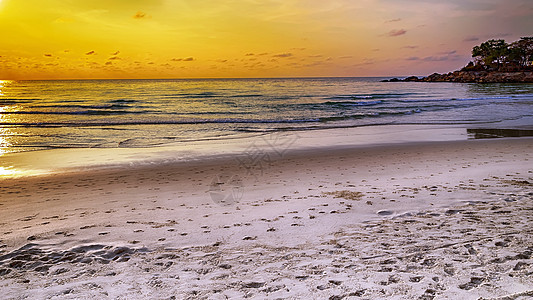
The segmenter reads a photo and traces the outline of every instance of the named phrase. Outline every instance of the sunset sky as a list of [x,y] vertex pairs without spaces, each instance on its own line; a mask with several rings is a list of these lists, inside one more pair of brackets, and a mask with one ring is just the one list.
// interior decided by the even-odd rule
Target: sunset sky
[[435,72],[447,72],[464,66],[469,60],[471,47],[491,38],[503,38],[509,42],[533,34],[533,2],[528,0],[296,0],[121,0],[0,0],[0,79],[113,78],[154,78],[360,76],[426,75]]

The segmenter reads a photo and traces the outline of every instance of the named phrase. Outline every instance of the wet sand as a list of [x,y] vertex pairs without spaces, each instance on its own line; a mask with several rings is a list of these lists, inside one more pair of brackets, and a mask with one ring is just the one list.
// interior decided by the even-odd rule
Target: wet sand
[[6,299],[100,299],[104,298],[201,299],[254,298],[333,299],[525,299],[533,295],[533,241],[531,225],[533,218],[533,138],[520,138],[327,148],[271,153],[249,151],[247,155],[184,163],[133,166],[125,168],[73,172],[51,175],[0,180],[0,290]]

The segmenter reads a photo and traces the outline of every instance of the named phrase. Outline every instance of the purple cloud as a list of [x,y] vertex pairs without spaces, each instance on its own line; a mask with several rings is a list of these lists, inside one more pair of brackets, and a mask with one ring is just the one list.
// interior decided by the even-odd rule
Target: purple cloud
[[470,36],[471,37],[467,37],[462,41],[465,42],[474,42],[479,40],[479,38],[478,37]]
[[407,31],[403,29],[398,29],[400,30],[392,30],[386,35],[390,37],[395,37],[403,35],[407,33]]
[[393,19],[385,21],[385,23],[389,23],[398,22],[402,20],[401,18],[395,18],[397,19]]

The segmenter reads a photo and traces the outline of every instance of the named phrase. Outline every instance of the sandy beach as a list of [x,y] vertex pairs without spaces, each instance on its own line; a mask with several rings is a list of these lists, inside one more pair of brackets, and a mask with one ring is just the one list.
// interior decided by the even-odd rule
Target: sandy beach
[[517,138],[318,148],[272,154],[258,153],[217,159],[115,168],[6,179],[0,180],[0,291],[3,299],[412,299],[525,299],[533,296],[533,167],[533,138]]
[[533,5],[533,0],[397,1],[269,1],[245,0],[199,1],[142,0],[128,1],[30,1],[0,0],[1,45],[0,50],[0,300],[179,300],[265,299],[388,300],[533,300]]

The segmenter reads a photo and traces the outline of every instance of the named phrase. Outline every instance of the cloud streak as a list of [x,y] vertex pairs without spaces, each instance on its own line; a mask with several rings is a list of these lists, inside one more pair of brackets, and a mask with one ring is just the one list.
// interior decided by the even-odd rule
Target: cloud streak
[[391,23],[403,21],[402,20],[401,18],[397,18],[395,19],[391,19],[384,22],[387,23]]
[[146,13],[139,11],[132,17],[135,19],[143,19],[147,17]]
[[413,56],[405,58],[406,61],[414,61],[435,62],[454,61],[462,59],[462,56],[458,54],[456,50],[451,50],[453,51],[450,51],[438,53],[438,55],[434,55],[428,56],[422,58],[417,56]]
[[281,58],[286,58],[291,57],[294,55],[291,53],[282,53],[278,54],[272,55],[272,57]]
[[408,32],[407,31],[403,29],[400,29],[396,30],[392,30],[389,32],[387,34],[388,37],[396,37],[404,35]]
[[183,58],[175,58],[171,59],[171,61],[178,62],[184,61],[185,62],[195,61],[195,58],[193,57],[187,57]]
[[471,37],[465,37],[467,38],[463,39],[463,42],[472,42],[479,41],[479,38],[478,37],[470,36]]

